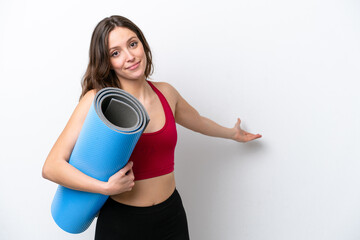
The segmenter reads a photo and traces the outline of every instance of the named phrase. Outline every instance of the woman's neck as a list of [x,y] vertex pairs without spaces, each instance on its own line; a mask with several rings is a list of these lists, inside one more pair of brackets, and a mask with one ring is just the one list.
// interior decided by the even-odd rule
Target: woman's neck
[[141,102],[145,102],[145,100],[150,94],[152,89],[149,88],[151,88],[145,79],[141,80],[122,80],[120,81],[121,89],[129,93],[139,100]]

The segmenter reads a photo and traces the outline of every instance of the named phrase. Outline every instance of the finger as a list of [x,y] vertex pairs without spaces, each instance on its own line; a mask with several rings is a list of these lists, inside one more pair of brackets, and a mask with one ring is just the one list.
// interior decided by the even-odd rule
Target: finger
[[241,130],[247,135],[255,135],[244,130]]
[[132,169],[133,163],[132,161],[131,161],[127,163],[124,168],[123,168],[118,172],[122,172],[120,173],[126,175],[128,171]]
[[245,135],[254,136],[262,137],[261,136],[260,134],[253,134],[248,132],[244,130],[242,130]]
[[128,177],[130,181],[134,181],[135,177],[132,169],[130,169],[127,174],[126,176]]
[[248,141],[254,140],[261,137],[261,135],[259,134],[253,135],[255,134],[249,134],[248,137]]
[[131,191],[135,184],[134,179],[134,177],[129,178],[127,175],[128,182],[127,180],[126,184],[129,192],[130,191]]
[[135,184],[134,182],[133,182],[129,184],[128,191],[131,191]]

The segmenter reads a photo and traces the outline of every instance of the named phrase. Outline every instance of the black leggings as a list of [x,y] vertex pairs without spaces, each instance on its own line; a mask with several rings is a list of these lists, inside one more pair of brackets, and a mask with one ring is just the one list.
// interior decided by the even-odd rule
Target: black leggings
[[95,240],[166,240],[188,240],[189,236],[186,215],[180,196],[176,189],[174,192],[166,201],[156,205],[147,207],[138,207],[126,205],[109,198],[102,208],[97,220],[95,236]]

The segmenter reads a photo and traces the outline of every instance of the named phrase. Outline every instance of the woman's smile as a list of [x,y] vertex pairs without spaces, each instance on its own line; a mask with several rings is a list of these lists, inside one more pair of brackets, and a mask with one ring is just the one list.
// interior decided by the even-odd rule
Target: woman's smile
[[139,66],[141,61],[138,62],[133,65],[130,65],[132,66],[125,68],[127,69],[134,70]]
[[109,48],[110,61],[112,68],[120,81],[124,80],[128,80],[141,79],[145,78],[146,61],[146,57],[143,46],[141,42],[135,33],[127,28],[123,27],[115,27],[109,34],[108,42]]

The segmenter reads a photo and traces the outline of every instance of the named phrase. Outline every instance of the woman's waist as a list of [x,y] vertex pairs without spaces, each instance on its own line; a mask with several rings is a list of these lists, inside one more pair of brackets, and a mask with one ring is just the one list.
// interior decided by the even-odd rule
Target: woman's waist
[[172,171],[171,173],[157,177],[136,181],[134,186],[131,191],[125,192],[117,195],[109,196],[114,200],[121,203],[126,205],[143,207],[148,206],[152,206],[160,203],[164,201],[169,198],[175,189],[175,179],[174,174]]

